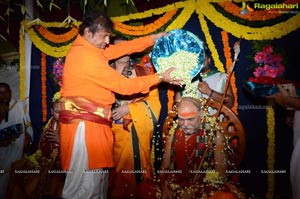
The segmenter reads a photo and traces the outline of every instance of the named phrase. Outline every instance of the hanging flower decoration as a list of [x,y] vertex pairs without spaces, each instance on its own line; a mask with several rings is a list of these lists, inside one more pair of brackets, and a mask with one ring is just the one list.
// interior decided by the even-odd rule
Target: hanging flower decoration
[[250,77],[246,83],[245,81],[245,89],[256,97],[263,97],[277,93],[278,91],[277,85],[281,84],[292,83],[292,81],[285,79],[285,67],[283,63],[283,59],[282,55],[277,52],[272,45],[266,44],[260,51],[256,52],[253,58],[255,65],[253,73],[253,77]]
[[[230,73],[231,67],[233,62],[231,56],[231,49],[229,45],[229,41],[228,34],[226,31],[222,31],[221,33],[222,41],[224,47],[223,48],[224,54],[226,61],[226,72]],[[238,114],[237,107],[238,103],[237,102],[238,98],[237,91],[235,74],[233,73],[230,79],[230,85],[231,85],[234,97],[235,100],[232,109],[236,114]]]
[[54,79],[61,88],[62,85],[62,75],[64,64],[64,58],[58,58],[54,63],[53,67],[53,71]]
[[46,74],[46,59],[47,55],[45,53],[41,53],[41,92],[42,98],[42,120],[43,122],[47,121],[47,95]]
[[270,45],[266,45],[263,49],[262,51],[256,53],[254,57],[255,62],[259,65],[256,67],[254,72],[253,73],[254,77],[265,76],[274,78],[281,77],[284,75],[285,69],[284,65],[282,64],[282,60],[283,60],[281,55],[275,53],[272,46]]

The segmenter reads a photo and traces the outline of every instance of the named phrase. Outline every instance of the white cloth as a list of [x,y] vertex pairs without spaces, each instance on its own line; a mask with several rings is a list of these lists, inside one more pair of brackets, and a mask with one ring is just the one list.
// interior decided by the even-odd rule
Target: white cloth
[[295,146],[298,139],[299,139],[300,135],[300,110],[295,110],[294,116],[293,129],[293,135],[294,133],[293,141],[293,145]]
[[88,170],[88,159],[86,146],[85,141],[85,122],[80,122],[77,128],[75,137],[70,166],[70,170],[67,173],[63,190],[62,198],[67,199],[107,199],[108,179],[108,171],[102,169],[92,170]]
[[[202,76],[202,81],[207,83],[211,89],[219,93],[223,93],[225,88],[226,82],[228,77],[226,73],[214,70],[208,73],[207,76],[203,77]],[[199,80],[197,80],[192,82],[192,86],[197,90],[197,95],[200,97],[208,98],[209,96],[200,92],[198,89]],[[218,111],[215,109],[210,108],[212,107],[208,107],[208,111],[210,115],[212,115],[216,113]],[[220,120],[222,119],[221,117]]]
[[[207,76],[202,78],[202,81],[207,83],[211,89],[219,93],[223,93],[223,91],[224,91],[227,79],[228,78],[226,73],[220,72],[211,71]],[[197,89],[197,92],[197,93],[199,96],[208,98],[208,95],[206,95],[202,93]],[[198,89],[198,86],[199,80],[197,80],[193,82],[193,86],[194,84]]]
[[293,199],[300,199],[300,138],[299,140],[300,134],[300,110],[296,110],[295,112],[294,123],[294,147],[291,159],[290,166],[290,180],[292,189]]
[[[24,110],[24,105],[25,104],[20,101],[13,100],[10,103],[10,107],[14,107],[9,111],[9,115],[7,123],[4,119],[0,124],[0,130],[16,125],[21,125],[21,133],[17,139],[9,145],[7,146],[0,147],[0,168],[1,172],[9,168],[12,163],[17,160],[21,159],[21,158],[23,154],[25,135],[25,130],[32,136],[33,132],[31,127],[25,129],[25,124],[31,120],[25,115]],[[7,198],[5,197],[7,186],[7,185],[9,178],[9,174],[7,173],[5,174],[0,176],[0,198]],[[16,101],[16,104],[13,106],[14,102]]]

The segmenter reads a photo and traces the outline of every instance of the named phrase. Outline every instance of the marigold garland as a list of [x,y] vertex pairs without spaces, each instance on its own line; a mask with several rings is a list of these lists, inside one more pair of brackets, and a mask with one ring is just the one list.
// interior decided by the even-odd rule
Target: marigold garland
[[114,17],[110,18],[114,21],[122,22],[127,21],[129,21],[133,19],[135,20],[138,19],[144,19],[148,17],[150,17],[154,15],[160,15],[175,9],[181,8],[185,7],[191,3],[195,3],[194,0],[188,0],[184,2],[178,2],[164,6],[164,7],[149,10],[139,13],[135,13],[122,16]]
[[[275,116],[274,109],[271,107],[270,107],[266,109],[267,113],[267,133],[268,143],[267,156],[268,154],[267,160],[267,164],[269,172],[274,170],[275,160]],[[274,173],[270,172],[268,174],[268,182],[267,199],[272,199],[274,198],[274,194],[275,178]]]
[[[255,10],[252,12],[248,14],[241,14],[241,8],[232,2],[228,1],[224,2],[219,2],[218,4],[227,12],[236,16],[240,18],[249,20],[250,21],[264,21],[276,18],[282,15],[280,12],[271,12],[268,10]],[[298,3],[298,0],[287,0],[281,3],[287,4],[291,4]]]
[[70,44],[61,46],[52,46],[51,44],[47,43],[40,37],[38,35],[34,30],[33,28],[29,29],[28,28],[27,32],[31,40],[36,47],[46,54],[55,57],[62,57],[66,55],[70,47]]
[[[276,18],[277,17],[281,15],[279,12],[275,13],[276,12],[271,12],[267,10],[256,10],[250,13],[247,13],[242,15],[241,12],[241,8],[232,2],[228,1],[226,2],[221,2],[217,4],[222,7],[225,11],[237,17],[251,21],[263,21]],[[289,1],[293,1],[295,0],[291,0]]]
[[35,28],[37,26],[33,26],[32,28],[39,38],[49,45],[50,46],[54,47],[65,46],[69,45],[76,39],[77,35],[77,33],[72,39],[71,37],[68,41],[67,39],[66,42],[58,42],[56,43],[49,40],[44,36],[39,34],[41,33]]
[[[208,2],[209,1],[197,0],[188,0],[185,1],[174,3],[161,8],[148,10],[142,13],[136,13],[118,17],[112,17],[113,21],[122,22],[134,19],[142,19],[156,15],[160,15],[178,8],[183,8],[183,10],[172,22],[166,29],[166,31],[183,27],[191,16],[193,12],[197,12],[201,28],[206,38],[208,46],[211,51],[217,69],[224,72],[224,67],[219,58],[218,53],[212,38],[211,38],[205,17],[209,20],[217,27],[224,30],[238,38],[242,37],[247,40],[267,40],[280,38],[297,29],[300,27],[300,15],[291,16],[288,20],[270,26],[266,26],[259,28],[255,28],[239,24],[226,17],[217,11],[211,3],[212,2],[219,3],[219,5],[232,14],[236,14],[236,7],[232,6],[228,6],[224,4],[230,5],[231,2],[221,3],[217,0]],[[28,24],[26,30],[31,40],[35,45],[39,49],[46,54],[55,57],[61,57],[65,56],[69,48],[69,45],[58,46],[54,47],[43,41]],[[268,152],[268,168],[273,168],[274,164],[274,149],[275,145],[274,128],[275,123],[273,110],[267,110],[268,126],[268,137],[269,141]],[[24,40],[22,30],[20,28],[20,82],[25,82],[25,63]],[[269,174],[268,179],[268,189],[267,198],[272,198],[274,191],[274,175]],[[40,26],[47,27],[60,27],[61,22],[42,22]],[[25,85],[20,83],[20,95],[21,99],[25,99]],[[262,18],[261,21],[276,18],[275,15],[268,14],[267,17]],[[262,13],[261,11],[256,11],[250,14]],[[29,21],[22,21],[23,27],[26,22],[27,25]],[[77,27],[81,22],[74,22]],[[288,0],[284,2],[293,2],[296,0]],[[224,46],[225,57],[227,57],[226,51]],[[235,2],[245,2],[241,0],[240,1],[236,0]],[[247,15],[238,17],[243,17],[247,18]],[[253,21],[257,17],[252,17]]]
[[[66,43],[58,43],[52,42],[56,44],[56,46],[51,45],[50,41],[46,43],[47,39],[41,38],[34,28],[35,24],[31,24],[29,20],[25,20],[21,23],[25,24],[26,29],[25,29],[31,40],[36,47],[46,54],[55,57],[61,57],[65,56],[70,47],[72,40]],[[66,27],[61,27],[61,23],[59,22],[41,22],[40,25],[46,28],[49,27],[64,28]],[[78,26],[79,26],[81,22],[74,22],[73,25]]]
[[[234,14],[229,13],[225,10],[219,4],[215,3],[214,3],[210,5],[212,5],[218,13],[222,14],[225,18],[229,19],[240,25],[246,26],[252,28],[261,28],[275,25],[281,22],[284,22],[290,18],[292,16],[289,14],[282,14],[278,16],[275,18],[267,20],[250,20],[244,19],[238,16],[232,15]],[[252,15],[250,14],[255,13],[257,12],[253,10],[248,13],[242,15]],[[240,12],[247,12],[244,10]],[[272,11],[273,14],[276,11]],[[287,12],[289,11],[285,11],[283,12]]]
[[120,22],[114,21],[114,29],[122,33],[130,35],[146,35],[151,33],[155,31],[164,25],[169,21],[171,20],[173,16],[177,13],[178,9],[176,9],[169,12],[167,12],[162,16],[158,19],[152,23],[148,24],[144,26],[131,26]]
[[70,30],[62,34],[55,34],[51,32],[45,27],[36,25],[35,27],[34,25],[35,30],[48,41],[52,42],[53,43],[64,43],[68,42],[76,37],[78,33],[78,27],[73,26]]
[[205,36],[207,45],[211,52],[213,60],[214,60],[215,66],[219,71],[224,72],[225,72],[223,64],[220,60],[219,57],[217,50],[210,33],[209,34],[209,29],[205,19],[203,15],[199,12],[201,12],[198,8],[197,10],[198,16],[202,30]]
[[19,31],[19,51],[20,55],[19,62],[20,68],[19,72],[20,80],[20,98],[21,100],[25,100],[25,86],[24,82],[26,82],[25,79],[25,43],[23,31],[24,22],[25,21],[21,22],[21,27]]
[[[228,33],[225,31],[223,31],[221,32],[223,47],[224,45],[223,49],[226,61],[226,70],[228,74],[229,72],[233,62],[232,63],[231,54],[231,49],[229,45]],[[234,96],[234,100],[235,99],[233,107],[231,109],[237,114],[238,114],[237,109],[237,97],[238,99],[237,91],[235,74],[233,73],[230,80],[230,84],[232,88]]]
[[[287,22],[261,28],[251,28],[244,25],[240,25],[236,23],[231,21],[216,11],[212,5],[208,2],[198,0],[194,1],[190,0],[191,1],[180,2],[160,8],[156,9],[152,9],[148,11],[141,13],[136,13],[131,15],[112,18],[116,21],[123,21],[133,19],[140,19],[144,17],[148,17],[153,14],[161,14],[167,11],[173,10],[176,8],[184,8],[181,14],[176,17],[171,24],[167,27],[167,31],[177,28],[182,28],[188,19],[195,10],[195,7],[199,16],[199,20],[202,25],[204,21],[200,19],[205,17],[201,15],[204,15],[217,26],[238,37],[242,36],[244,38],[250,40],[255,40],[270,39],[279,38],[300,27],[300,16],[296,15],[290,18]],[[69,45],[53,47],[47,44],[39,38],[28,26],[26,30],[34,44],[45,53],[54,57],[60,57],[64,56],[69,48]],[[47,22],[41,22],[42,27],[60,27],[61,23],[57,22],[45,23]],[[217,67],[222,72],[222,65],[218,60],[213,57]],[[211,48],[212,44],[209,48],[213,51],[212,56],[216,55],[216,48]],[[75,22],[75,25],[79,25],[81,22]],[[212,40],[208,41],[213,44]]]
[[169,31],[175,29],[181,29],[186,23],[194,12],[194,8],[191,7],[194,5],[189,5],[189,3],[175,19],[174,18],[171,24],[169,24],[169,25],[166,29],[166,31]]
[[258,40],[277,39],[299,28],[300,26],[300,15],[296,14],[285,21],[271,26],[267,26],[259,28],[253,28],[246,25],[242,25],[230,20],[217,11],[214,6],[209,3],[205,1],[197,0],[198,5],[202,9],[199,9],[201,14],[205,15],[214,25],[226,31],[239,38],[242,37],[248,40]]
[[42,97],[41,95],[42,101],[42,120],[44,123],[47,119],[47,96],[46,79],[46,54],[42,52],[41,53],[41,89]]

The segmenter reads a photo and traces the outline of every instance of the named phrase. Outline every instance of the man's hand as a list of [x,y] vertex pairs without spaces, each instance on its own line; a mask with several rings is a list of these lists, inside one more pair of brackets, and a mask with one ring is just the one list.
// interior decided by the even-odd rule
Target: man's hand
[[265,98],[274,99],[275,103],[276,103],[281,106],[286,107],[288,107],[289,106],[287,102],[288,100],[286,99],[290,97],[287,96],[289,96],[287,91],[283,88],[280,86],[278,86],[279,92],[273,95],[268,96]]
[[0,123],[1,123],[3,119],[4,121],[9,111],[9,104],[0,102]]
[[172,193],[168,188],[166,184],[163,184],[162,187],[162,194],[161,199],[171,199],[172,197]]
[[198,86],[198,90],[202,93],[208,95],[210,95],[212,91],[209,86],[207,82],[199,82]]
[[171,76],[171,72],[177,69],[175,68],[177,67],[172,67],[168,69],[163,73],[162,73],[161,77],[161,81],[164,82],[166,82],[171,84],[180,86],[184,85],[184,81],[181,79],[173,79]]
[[50,142],[60,144],[60,141],[59,128],[55,129],[56,130],[52,129],[48,129],[45,136],[46,136],[46,137],[49,143]]
[[30,134],[27,132],[25,132],[25,136],[24,145],[23,152],[25,153],[29,152],[30,148],[31,148],[32,140]]
[[170,35],[166,32],[159,32],[161,33],[153,34],[152,35],[152,40],[155,42],[160,38],[163,36],[167,36]]
[[118,108],[114,109],[112,113],[113,113],[113,120],[118,120],[122,118],[126,115],[129,114],[130,111],[128,105],[124,105],[126,104],[119,106]]

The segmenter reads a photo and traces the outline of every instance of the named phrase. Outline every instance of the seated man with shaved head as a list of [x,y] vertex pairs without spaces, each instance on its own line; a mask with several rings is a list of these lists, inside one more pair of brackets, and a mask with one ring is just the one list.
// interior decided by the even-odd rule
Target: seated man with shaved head
[[228,170],[233,168],[227,156],[229,150],[227,137],[223,133],[222,129],[218,124],[215,119],[209,116],[205,108],[202,104],[200,100],[189,97],[183,97],[177,105],[177,112],[178,116],[177,123],[167,136],[166,141],[162,169],[159,171],[161,183],[161,198],[183,198],[187,199],[192,198],[224,198],[228,199],[245,198],[244,194],[232,183],[228,179]]

